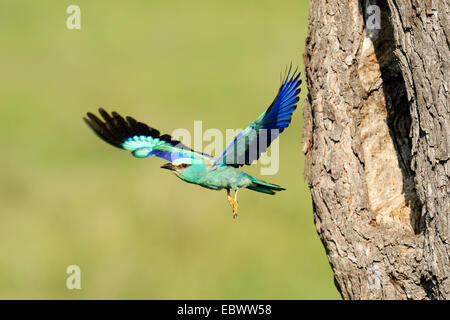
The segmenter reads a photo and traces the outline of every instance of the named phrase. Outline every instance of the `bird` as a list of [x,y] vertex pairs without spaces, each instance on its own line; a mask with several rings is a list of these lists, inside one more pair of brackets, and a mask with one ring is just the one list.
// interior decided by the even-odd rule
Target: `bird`
[[[233,218],[237,218],[238,210],[238,191],[243,188],[262,193],[272,195],[286,189],[276,184],[266,182],[256,178],[240,170],[243,165],[250,165],[264,153],[270,145],[290,124],[299,99],[301,80],[298,68],[293,71],[292,64],[281,79],[281,84],[275,98],[268,108],[253,122],[239,133],[217,158],[204,153],[193,150],[167,134],[162,134],[156,129],[136,120],[129,116],[124,118],[115,111],[110,114],[102,108],[98,109],[101,119],[89,111],[83,119],[85,122],[99,138],[113,146],[131,152],[134,157],[143,158],[154,156],[170,161],[160,167],[172,172],[183,181],[213,190],[227,190],[227,200],[233,212]],[[234,197],[230,194],[234,190]]]

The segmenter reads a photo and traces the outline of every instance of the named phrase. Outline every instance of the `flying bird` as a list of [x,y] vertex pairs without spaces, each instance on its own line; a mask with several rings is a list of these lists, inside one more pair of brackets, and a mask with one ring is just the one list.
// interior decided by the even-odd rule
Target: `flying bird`
[[[171,171],[179,178],[186,182],[199,185],[208,189],[219,190],[225,189],[227,193],[227,199],[233,211],[233,218],[237,217],[238,207],[237,197],[239,189],[244,188],[263,193],[273,195],[277,192],[286,189],[278,185],[260,180],[238,169],[244,165],[249,165],[260,157],[283,130],[289,126],[299,98],[301,80],[299,79],[300,73],[290,68],[283,79],[277,95],[272,103],[265,112],[246,128],[239,133],[220,155],[215,159],[211,156],[191,149],[167,134],[162,134],[157,130],[128,116],[124,118],[114,111],[110,114],[100,107],[99,112],[103,120],[89,112],[84,119],[87,125],[104,141],[116,147],[132,152],[133,157],[142,158],[154,156],[170,161],[160,167]],[[231,194],[232,189],[235,193],[233,198]]]

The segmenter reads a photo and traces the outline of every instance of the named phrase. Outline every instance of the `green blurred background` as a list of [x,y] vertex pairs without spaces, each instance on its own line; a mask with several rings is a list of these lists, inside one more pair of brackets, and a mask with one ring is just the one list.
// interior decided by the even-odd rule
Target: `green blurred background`
[[[167,133],[177,128],[193,129],[193,120],[203,120],[203,128],[241,128],[249,124],[272,102],[280,83],[280,73],[291,61],[303,70],[302,55],[307,29],[308,1],[86,1],[33,1],[1,0],[0,5],[0,140],[3,151],[0,162],[0,298],[123,299],[339,299],[325,253],[315,230],[309,191],[302,177],[304,157],[301,153],[301,108],[305,95],[305,86],[293,122],[280,139],[280,169],[277,175],[261,178],[288,188],[274,197],[245,190],[240,193],[240,217],[234,221],[224,191],[217,192],[184,183],[159,166],[165,162],[159,158],[136,159],[105,144],[91,133],[80,118],[87,112],[102,107],[130,115]],[[66,290],[66,267],[73,264],[81,266],[82,290]],[[66,9],[72,3],[81,7],[81,30],[68,30]],[[245,170],[258,176],[260,167],[256,165]]]

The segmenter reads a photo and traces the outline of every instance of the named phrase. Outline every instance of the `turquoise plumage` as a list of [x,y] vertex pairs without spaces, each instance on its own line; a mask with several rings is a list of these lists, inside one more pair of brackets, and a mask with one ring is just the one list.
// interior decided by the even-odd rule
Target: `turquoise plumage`
[[[233,211],[233,218],[237,215],[238,204],[237,199],[238,190],[244,188],[263,193],[272,194],[285,189],[277,185],[265,182],[239,170],[240,166],[249,165],[261,155],[278,136],[290,123],[299,98],[301,80],[299,78],[300,74],[296,71],[291,74],[291,67],[283,81],[276,97],[268,109],[251,124],[237,135],[229,146],[215,159],[209,155],[194,151],[166,134],[161,135],[159,131],[129,117],[124,118],[115,112],[109,113],[100,108],[99,110],[102,120],[93,114],[89,112],[84,120],[91,129],[104,141],[116,147],[132,152],[133,156],[140,158],[155,156],[170,161],[161,167],[170,170],[178,177],[186,182],[199,185],[208,189],[219,190],[225,189],[227,193],[227,198]],[[231,195],[231,190],[235,191],[234,199]]]

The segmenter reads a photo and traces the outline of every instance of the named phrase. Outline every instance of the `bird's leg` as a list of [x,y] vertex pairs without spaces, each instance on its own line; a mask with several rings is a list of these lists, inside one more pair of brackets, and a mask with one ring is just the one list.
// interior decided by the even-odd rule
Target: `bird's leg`
[[234,201],[232,197],[231,196],[230,189],[227,189],[227,199],[230,205],[233,210],[234,213]]
[[235,193],[234,200],[233,197],[231,195],[230,189],[227,189],[227,199],[233,211],[233,218],[236,218],[237,214],[238,203],[237,200],[237,190]]
[[237,198],[238,194],[238,190],[235,191],[234,199],[233,216],[233,218],[236,218],[237,216],[238,206],[238,202]]

